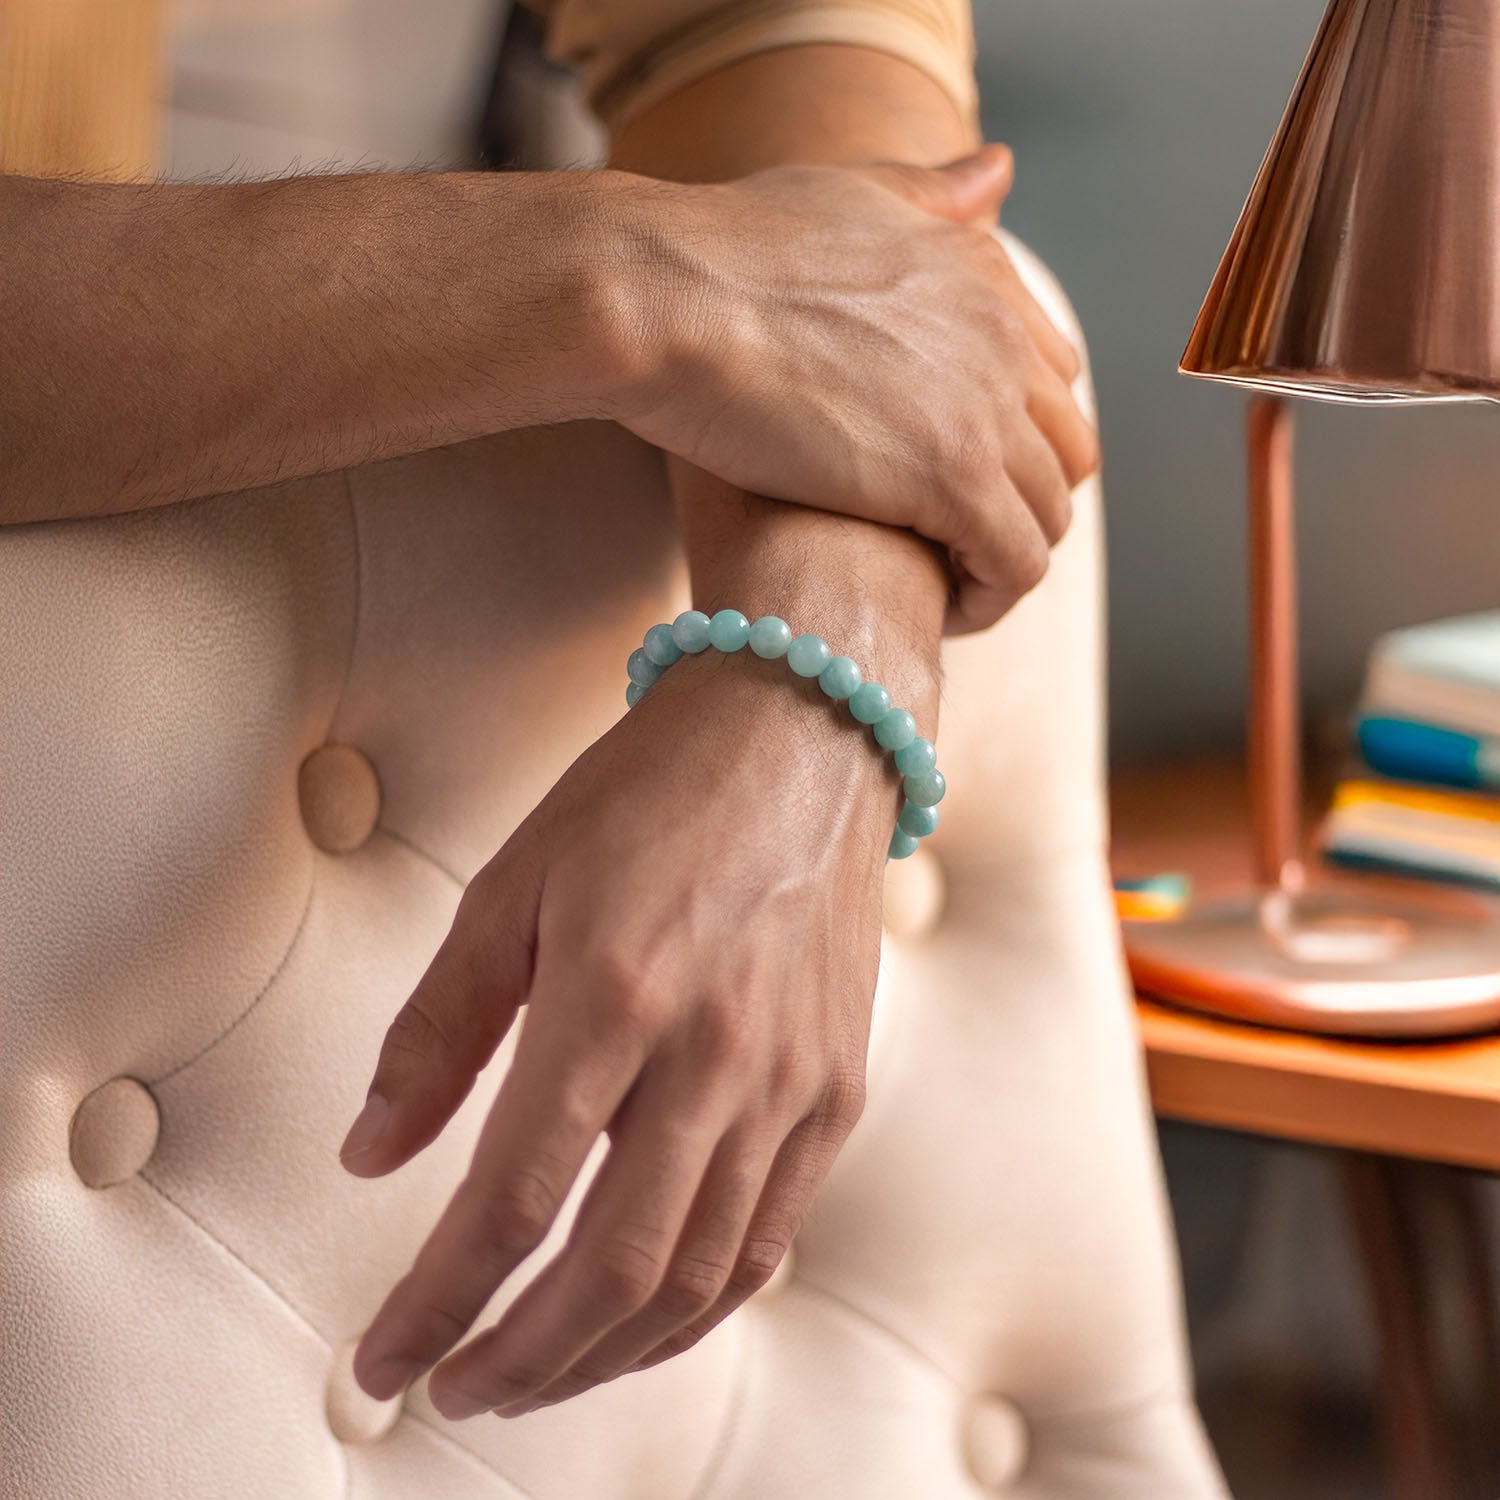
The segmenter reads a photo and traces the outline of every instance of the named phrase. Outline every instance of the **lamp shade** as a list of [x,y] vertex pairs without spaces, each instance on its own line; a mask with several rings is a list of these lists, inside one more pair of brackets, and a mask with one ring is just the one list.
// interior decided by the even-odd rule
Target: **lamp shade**
[[1333,400],[1500,399],[1500,0],[1332,0],[1211,286],[1180,365],[1183,373]]

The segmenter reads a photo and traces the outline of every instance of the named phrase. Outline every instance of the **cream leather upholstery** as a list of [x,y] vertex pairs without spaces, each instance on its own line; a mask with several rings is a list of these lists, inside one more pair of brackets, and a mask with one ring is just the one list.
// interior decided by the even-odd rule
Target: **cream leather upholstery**
[[[401,1405],[378,1407],[352,1385],[347,1351],[458,1178],[497,1077],[489,1075],[436,1146],[388,1181],[356,1181],[336,1161],[385,1027],[445,930],[462,886],[579,750],[623,712],[624,655],[680,588],[657,458],[615,429],[590,425],[497,438],[363,470],[131,516],[0,530],[0,1290],[0,1494],[11,1500],[763,1500],[1206,1500],[1223,1492],[1189,1396],[1172,1254],[1106,883],[1101,789],[1099,492],[1091,483],[1045,585],[992,634],[952,644],[941,745],[953,788],[931,866],[897,867],[872,1053],[870,1105],[780,1280],[688,1356],[518,1422],[444,1423],[418,1386]],[[1024,261],[1061,317],[1060,294]]]

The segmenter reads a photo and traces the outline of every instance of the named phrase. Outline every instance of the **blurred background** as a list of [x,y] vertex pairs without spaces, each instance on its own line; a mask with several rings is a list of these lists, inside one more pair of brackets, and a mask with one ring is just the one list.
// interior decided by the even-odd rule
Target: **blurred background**
[[[1324,6],[1313,0],[976,0],[985,133],[1015,147],[1019,174],[1005,220],[1052,263],[1077,305],[1088,334],[1100,405],[1110,526],[1111,711],[1114,753],[1123,761],[1230,745],[1241,731],[1246,684],[1241,399],[1231,391],[1177,377],[1176,364],[1251,181],[1289,95]],[[1306,403],[1298,412],[1304,680],[1310,716],[1348,713],[1372,638],[1386,628],[1500,603],[1500,515],[1492,500],[1500,450],[1500,422],[1486,406],[1378,411]]]
[[[1324,9],[1316,0],[976,0],[984,130],[1015,147],[1019,175],[1004,219],[1051,263],[1074,299],[1088,335],[1101,415],[1109,537],[1111,747],[1116,768],[1235,750],[1244,727],[1246,676],[1243,397],[1231,389],[1179,377],[1175,364]],[[1161,1135],[1184,1261],[1200,1399],[1236,1494],[1247,1500],[1384,1495],[1379,1417],[1381,1365],[1341,1167],[1334,1153],[1165,1123]],[[1325,745],[1338,740],[1353,708],[1373,638],[1397,625],[1500,606],[1499,412],[1489,405],[1369,410],[1304,402],[1297,407],[1302,669],[1310,735]]]
[[[1088,334],[1101,415],[1109,523],[1112,751],[1117,768],[1236,750],[1244,725],[1246,628],[1242,397],[1178,377],[1175,363],[1323,9],[1310,0],[975,0],[985,133],[1016,148],[1019,176],[1004,219],[1048,260],[1074,298]],[[570,86],[526,44],[512,49],[496,89],[505,0],[168,0],[164,58],[99,45],[101,96],[128,74],[156,74],[165,114],[159,142],[120,129],[118,151],[155,157],[176,178],[359,166],[474,165],[482,159],[588,161],[598,137],[567,111],[520,147],[515,117]],[[1379,1429],[1380,1363],[1342,1181],[1332,1154],[1169,1123],[1162,1139],[1185,1262],[1193,1347],[1206,1415],[1240,1500],[1351,1500],[1383,1494]],[[1499,416],[1492,407],[1373,411],[1309,405],[1298,412],[1303,665],[1310,724],[1325,739],[1348,719],[1372,639],[1399,624],[1500,605]],[[116,15],[158,9],[163,0],[117,0]],[[50,13],[64,26],[71,6],[61,0]],[[0,68],[4,68],[5,10],[0,5]],[[96,145],[112,162],[115,138]],[[6,104],[0,75],[0,146]]]

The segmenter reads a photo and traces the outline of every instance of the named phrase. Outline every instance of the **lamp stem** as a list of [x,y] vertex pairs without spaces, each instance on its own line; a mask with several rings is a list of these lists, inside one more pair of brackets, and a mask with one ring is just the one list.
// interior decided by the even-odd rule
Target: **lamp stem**
[[1298,674],[1298,627],[1293,470],[1293,416],[1283,397],[1256,395],[1249,400],[1247,415],[1251,683],[1248,740],[1250,792],[1257,880],[1264,890],[1290,892],[1301,889],[1302,796],[1301,731]]

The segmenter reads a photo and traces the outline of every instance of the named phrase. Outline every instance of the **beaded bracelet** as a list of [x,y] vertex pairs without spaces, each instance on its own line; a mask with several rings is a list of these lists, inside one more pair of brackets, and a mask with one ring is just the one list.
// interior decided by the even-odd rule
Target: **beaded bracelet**
[[654,624],[627,662],[627,703],[632,709],[652,684],[684,654],[698,654],[711,646],[729,655],[748,645],[756,656],[769,660],[785,657],[793,673],[802,678],[816,678],[823,692],[834,701],[846,701],[855,720],[872,727],[878,745],[891,752],[902,777],[905,800],[888,848],[888,858],[903,859],[915,852],[921,839],[934,832],[940,820],[937,805],[946,793],[946,780],[937,767],[933,742],[917,735],[915,719],[907,710],[893,707],[890,693],[878,683],[864,681],[860,667],[849,657],[833,656],[827,641],[815,634],[794,635],[786,622],[775,616],[764,616],[752,623],[739,611],[724,608],[711,617],[699,610],[684,611],[670,624]]

